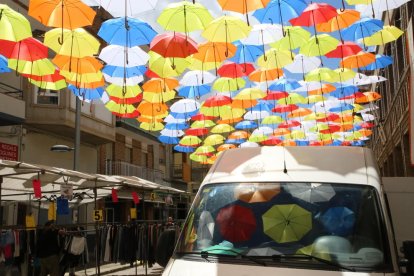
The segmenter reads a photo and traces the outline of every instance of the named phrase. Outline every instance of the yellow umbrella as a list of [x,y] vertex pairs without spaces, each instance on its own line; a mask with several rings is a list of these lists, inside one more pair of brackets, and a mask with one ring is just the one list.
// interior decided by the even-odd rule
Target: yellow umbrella
[[327,100],[324,96],[320,95],[309,95],[306,99],[308,103],[313,103],[325,101]]
[[306,137],[306,135],[304,131],[300,130],[293,130],[289,135],[290,139],[298,140],[303,139],[307,138]]
[[257,133],[259,134],[253,134],[249,137],[248,141],[251,142],[258,142],[256,143],[262,142],[268,139],[269,137],[266,135],[262,133]]
[[349,80],[355,77],[356,76],[356,72],[348,68],[338,68],[333,71],[337,74],[338,78],[339,81],[342,82]]
[[302,104],[306,103],[306,99],[301,95],[297,93],[288,93],[290,94],[286,97],[278,100],[277,102],[280,104],[296,104],[300,103]]
[[260,99],[265,97],[266,95],[266,93],[262,90],[258,88],[246,88],[242,90],[232,99],[239,100],[245,100]]
[[177,93],[173,90],[170,91],[158,93],[154,92],[148,92],[144,91],[143,94],[143,99],[147,101],[148,102],[154,103],[158,103],[167,102],[175,98],[176,94]]
[[226,42],[226,43],[235,41],[247,37],[251,31],[251,27],[246,24],[245,22],[238,18],[233,16],[222,16],[210,22],[202,33],[202,36],[209,41],[216,42]]
[[194,121],[191,125],[191,128],[207,128],[215,126],[217,124],[214,121],[210,120],[196,120],[198,121]]
[[394,41],[400,37],[404,32],[398,28],[394,26],[384,26],[383,29],[364,39],[365,45],[369,46],[378,45],[383,45],[390,42]]
[[18,42],[19,41],[29,37],[32,37],[32,33],[30,24],[28,20],[21,14],[15,11],[8,6],[4,4],[0,4],[0,11],[1,15],[0,18],[0,39]]
[[205,138],[204,142],[202,143],[205,145],[215,146],[216,145],[223,144],[225,139],[226,138],[219,134],[212,134]]
[[335,38],[327,34],[321,34],[319,35],[315,35],[310,38],[300,49],[300,54],[302,54],[308,56],[322,56],[331,51],[337,48],[339,41]]
[[60,29],[53,29],[45,33],[44,45],[46,45],[58,54],[72,57],[76,57],[80,58],[88,56],[92,56],[97,54],[99,50],[100,44],[98,40],[84,29],[82,28],[78,28],[74,30],[63,29],[63,43],[58,43],[61,38],[62,34]]
[[188,69],[192,70],[207,71],[219,68],[222,64],[224,62],[203,62],[197,59],[195,59],[191,57],[186,57],[187,61],[189,62]]
[[87,83],[96,82],[101,80],[103,76],[102,72],[100,71],[93,73],[91,73],[79,74],[75,72],[71,72],[64,70],[60,70],[60,74],[65,77],[68,81],[77,82]]
[[162,123],[158,122],[154,122],[150,123],[146,122],[142,122],[140,125],[140,128],[149,131],[159,131],[163,129],[164,129],[164,125]]
[[193,152],[200,155],[207,155],[211,153],[216,151],[214,147],[210,145],[205,145],[197,147],[195,151]]
[[234,130],[234,129],[235,128],[228,124],[217,124],[212,128],[210,132],[213,133],[217,134],[226,133],[230,132]]
[[224,108],[220,114],[221,115],[219,115],[222,120],[228,120],[233,119],[240,118],[245,114],[246,110],[241,108],[233,108],[229,106],[223,106]]
[[278,50],[273,48],[265,52],[265,54],[259,57],[257,62],[259,66],[268,69],[278,68],[282,68],[287,65],[293,62],[293,58],[294,58],[293,54],[289,51],[283,50]]
[[165,58],[155,52],[149,51],[149,68],[154,72],[161,77],[173,77],[181,75],[190,63],[187,59],[183,58]]
[[213,84],[213,89],[220,92],[224,92],[235,91],[240,89],[244,87],[246,82],[243,78],[233,78],[221,77],[223,78],[218,78]]
[[262,119],[261,124],[270,125],[275,125],[284,122],[284,119],[282,117],[274,115],[270,115]]
[[307,42],[311,35],[311,33],[299,26],[286,26],[285,25],[284,30],[286,34],[287,35],[275,43],[269,45],[273,47],[282,50],[292,50],[301,47]]
[[190,159],[196,162],[203,163],[207,163],[208,157],[206,155],[193,153],[189,155]]
[[323,68],[318,68],[313,70],[306,74],[305,79],[305,81],[318,81],[335,82],[339,79],[338,78],[337,74],[332,70],[331,69],[322,67]]
[[203,30],[213,19],[209,11],[205,7],[198,3],[193,3],[186,1],[181,2],[168,4],[170,5],[163,9],[161,13],[157,19],[157,22],[166,30],[182,32],[186,33],[191,32],[197,30]]
[[200,144],[201,144],[202,140],[199,137],[191,135],[186,135],[188,136],[184,136],[180,139],[179,144],[186,146],[196,146]]
[[138,96],[142,92],[141,87],[137,85],[131,86],[119,86],[114,84],[110,84],[105,90],[111,96],[119,98],[134,98]]
[[[131,114],[136,113],[136,107],[131,104],[119,104],[113,101],[108,101],[105,105],[106,108],[110,111],[117,114]],[[137,115],[138,117],[138,114]]]
[[8,67],[13,69],[20,73],[25,74],[40,76],[50,75],[54,73],[56,69],[52,62],[48,59],[47,58],[43,59],[39,59],[31,62],[32,61],[28,61],[13,59],[9,59],[8,62]]

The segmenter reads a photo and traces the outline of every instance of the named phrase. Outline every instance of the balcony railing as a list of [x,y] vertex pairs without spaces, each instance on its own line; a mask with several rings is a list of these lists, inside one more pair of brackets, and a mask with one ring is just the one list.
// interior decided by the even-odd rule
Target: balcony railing
[[164,173],[160,170],[151,169],[140,166],[134,165],[127,162],[122,161],[106,160],[105,169],[105,174],[108,175],[134,176],[147,180],[151,181],[155,183],[163,185],[170,186],[170,183],[164,180],[165,178]]

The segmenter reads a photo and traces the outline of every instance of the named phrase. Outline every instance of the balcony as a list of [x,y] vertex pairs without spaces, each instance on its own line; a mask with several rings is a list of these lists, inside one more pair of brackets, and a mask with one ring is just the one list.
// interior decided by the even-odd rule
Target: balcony
[[24,122],[26,116],[25,109],[25,103],[22,98],[23,91],[19,89],[9,85],[5,83],[0,82],[0,125],[9,125],[20,124]]
[[134,176],[159,184],[167,186],[171,185],[163,179],[165,179],[164,173],[160,170],[151,169],[131,164],[127,162],[122,161],[106,160],[105,165],[105,174],[108,175]]

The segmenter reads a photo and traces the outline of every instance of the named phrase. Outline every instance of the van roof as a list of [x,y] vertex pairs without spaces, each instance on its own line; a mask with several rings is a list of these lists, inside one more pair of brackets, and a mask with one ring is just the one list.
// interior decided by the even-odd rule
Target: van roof
[[228,150],[222,153],[211,168],[203,181],[202,185],[210,183],[251,182],[303,182],[336,183],[364,184],[376,186],[379,190],[379,177],[375,162],[371,150],[367,148],[356,147],[277,147],[268,147],[242,148]]

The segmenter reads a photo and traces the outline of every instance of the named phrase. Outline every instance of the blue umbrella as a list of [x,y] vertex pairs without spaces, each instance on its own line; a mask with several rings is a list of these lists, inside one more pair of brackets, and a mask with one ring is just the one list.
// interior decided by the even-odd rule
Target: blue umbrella
[[382,21],[378,19],[366,18],[362,18],[350,26],[342,30],[343,39],[346,40],[356,41],[359,39],[370,36],[376,32],[382,30],[383,28],[383,21]]
[[3,57],[5,56],[0,55],[0,73],[4,73],[11,72],[11,70],[12,69],[8,68],[8,62],[7,58]]
[[198,86],[183,86],[179,89],[178,94],[183,97],[188,98],[197,98],[197,99],[204,95],[209,93],[211,90],[211,86],[206,84]]
[[301,140],[294,140],[297,146],[309,146],[309,141]]
[[245,140],[247,139],[228,139],[224,142],[227,144],[241,144],[247,141]]
[[103,87],[93,88],[94,89],[84,88],[79,88],[73,85],[69,84],[68,87],[76,96],[81,97],[84,99],[88,100],[92,100],[99,99],[102,97],[104,91]]
[[174,150],[177,151],[181,152],[188,153],[194,152],[194,148],[189,146],[176,145],[175,147],[174,145]]
[[149,24],[136,18],[124,17],[119,18],[111,19],[106,21],[102,24],[98,34],[101,38],[105,40],[108,44],[112,44],[117,45],[130,47],[149,44],[157,34]]
[[172,112],[170,110],[170,115],[175,118],[178,119],[188,119],[195,115],[199,112],[198,108],[197,110],[195,110],[191,112],[182,113]]
[[165,144],[178,144],[180,139],[177,137],[173,137],[164,135],[160,135],[158,138],[159,141]]
[[354,226],[355,222],[355,215],[353,211],[346,207],[331,207],[325,212],[319,218],[322,223],[328,232],[335,235],[344,236],[350,234]]
[[303,0],[273,0],[269,2],[265,8],[259,9],[254,12],[253,15],[260,23],[282,24],[287,22],[291,19],[299,16],[302,12],[307,6],[307,3]]
[[281,78],[269,86],[269,89],[273,91],[291,91],[301,87],[300,83],[297,80],[293,79]]
[[270,113],[273,106],[271,102],[267,102],[267,101],[260,100],[256,105],[252,107],[247,109],[249,111],[265,111]]
[[231,58],[229,60],[239,64],[246,63],[255,63],[259,56],[260,56],[264,54],[263,50],[261,46],[251,45],[247,45],[243,44],[240,42],[236,42],[235,45],[237,46],[237,50],[234,56]]
[[345,103],[341,103],[338,107],[329,108],[329,111],[332,112],[342,112],[347,110],[351,110],[354,109],[354,106],[350,104]]
[[186,123],[167,123],[165,126],[166,129],[181,130],[189,128],[189,125]]
[[143,65],[142,66],[126,67],[117,66],[111,65],[107,65],[102,69],[102,73],[104,73],[112,77],[116,77],[120,78],[124,77],[129,78],[142,75],[147,71],[147,67]]
[[372,63],[364,67],[360,67],[361,70],[372,70],[384,68],[392,64],[393,62],[393,57],[379,54],[378,55],[377,53],[375,62]]
[[258,126],[256,122],[248,120],[244,120],[246,121],[242,121],[236,124],[235,127],[237,129],[250,129],[257,128]]
[[349,85],[345,85],[347,86],[343,86],[332,92],[328,95],[338,98],[340,98],[352,95],[358,91],[358,87],[357,86]]

